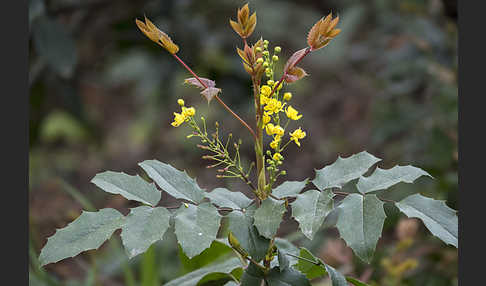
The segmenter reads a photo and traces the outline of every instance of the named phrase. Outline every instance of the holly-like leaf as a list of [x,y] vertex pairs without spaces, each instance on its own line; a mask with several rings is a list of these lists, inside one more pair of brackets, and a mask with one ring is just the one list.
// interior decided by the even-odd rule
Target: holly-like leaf
[[212,191],[205,193],[205,197],[209,199],[212,203],[220,207],[225,207],[235,209],[246,209],[251,203],[253,201],[240,192],[232,192],[227,189],[223,188],[217,188]]
[[277,231],[282,220],[283,215],[286,210],[284,201],[278,200],[273,199],[269,197],[263,201],[260,207],[255,211],[254,218],[254,224],[257,228],[259,233],[263,236],[270,239],[274,237]]
[[187,208],[184,204],[177,210],[174,217],[175,227],[175,233],[180,244],[185,254],[190,258],[191,258],[201,253],[204,249],[208,248],[215,239],[220,225],[221,216],[219,214],[217,209],[209,203],[203,203],[197,206],[188,203]]
[[273,267],[270,271],[265,278],[265,280],[269,286],[311,286],[309,280],[300,272],[288,267],[283,270],[280,270],[279,267]]
[[331,277],[332,286],[347,286],[346,278],[342,274],[332,267],[323,262],[322,260],[314,256],[310,251],[305,248],[301,248],[300,256],[314,262],[314,263],[301,259],[299,261],[295,267],[300,271],[305,274],[308,279],[312,279],[323,276],[327,274]]
[[316,176],[312,183],[320,190],[331,188],[340,188],[350,181],[358,178],[368,171],[368,169],[376,163],[381,160],[365,151],[364,151],[346,158],[342,158],[339,156],[337,160],[332,164],[318,170],[315,170]]
[[113,232],[122,226],[124,221],[124,216],[115,209],[106,208],[95,212],[84,212],[76,219],[65,227],[58,230],[53,236],[49,237],[39,256],[39,262],[41,266],[51,263],[59,261],[66,258],[73,257],[84,251],[98,248],[108,239],[112,236]]
[[409,217],[412,218],[412,217],[421,219],[425,225],[433,235],[438,237],[447,244],[454,245],[457,249],[458,245],[458,218],[455,211],[447,206],[444,201],[436,200],[425,197],[419,194],[415,194],[405,198],[395,204],[401,211]]
[[200,92],[206,99],[208,102],[209,103],[214,97],[215,96],[220,92],[221,92],[221,89],[213,87],[209,87]]
[[162,207],[158,207],[154,208],[146,206],[139,206],[141,207],[132,208],[127,216],[124,224],[122,227],[122,231],[121,235],[122,241],[129,258],[131,258],[139,254],[144,252],[155,242],[162,239],[164,234],[169,227],[169,223],[171,214],[168,210]]
[[361,176],[357,184],[358,191],[362,193],[367,193],[380,190],[383,190],[401,182],[409,183],[413,183],[417,179],[422,176],[428,176],[432,178],[432,176],[425,171],[419,168],[408,165],[406,166],[396,166],[390,169],[382,169],[378,167],[376,169],[370,176],[366,177]]
[[322,192],[315,190],[310,190],[298,195],[295,201],[291,203],[292,211],[292,215],[299,223],[299,227],[304,235],[308,238],[312,240],[315,234],[322,225],[325,218],[333,209],[333,194],[329,189]]
[[227,215],[229,227],[229,229],[240,243],[241,247],[248,252],[248,253],[254,260],[258,262],[263,259],[269,246],[270,240],[264,237],[259,234],[256,228],[253,224],[253,217],[256,206],[251,206],[244,212],[234,211]]
[[[292,254],[295,256],[299,256],[299,249],[294,245],[292,243],[285,239],[276,237],[274,241],[274,242],[277,247],[278,251],[279,251],[285,254],[287,253]],[[295,265],[298,261],[295,257],[287,255],[287,260],[289,261],[289,265],[291,266]]]
[[212,273],[230,273],[237,268],[241,267],[241,264],[238,258],[234,257],[235,258],[228,259],[223,262],[210,265],[196,270],[192,272],[186,274],[163,285],[166,286],[191,286],[198,285],[199,281],[203,279],[206,276]]
[[345,240],[347,245],[352,248],[355,254],[366,263],[370,263],[374,253],[376,246],[378,240],[381,236],[384,221],[386,217],[383,207],[383,202],[378,199],[375,194],[360,195],[362,194],[352,193],[343,199],[342,203],[338,207],[340,211],[337,223],[336,225],[339,231],[341,237]]
[[120,172],[107,171],[98,174],[90,181],[100,188],[109,193],[115,194],[119,194],[129,200],[134,200],[153,206],[157,205],[161,197],[161,193],[153,183],[149,183],[144,180],[138,175],[133,176]]
[[202,201],[204,197],[204,190],[199,187],[195,180],[189,177],[185,171],[180,171],[168,164],[163,163],[157,160],[147,160],[140,163],[139,164],[145,171],[150,178],[161,188],[175,198],[184,199],[194,203],[198,203]]
[[294,197],[301,192],[308,182],[308,179],[306,179],[302,181],[287,181],[283,183],[277,187],[272,190],[272,195],[273,195],[278,198],[290,197]]

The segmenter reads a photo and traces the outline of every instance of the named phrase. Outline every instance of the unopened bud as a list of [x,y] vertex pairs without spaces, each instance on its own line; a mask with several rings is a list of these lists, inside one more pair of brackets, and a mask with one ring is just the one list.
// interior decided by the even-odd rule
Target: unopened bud
[[[268,150],[266,151],[266,155],[271,156],[271,152],[272,151]],[[268,158],[267,160],[269,160]]]
[[278,59],[279,59],[277,55],[273,55],[272,60],[274,61],[278,61]]
[[196,135],[194,134],[190,134],[185,137],[188,139],[192,137]]
[[264,45],[268,45],[269,43],[269,41],[268,40],[264,40],[263,43]]
[[258,58],[256,62],[259,64],[263,63],[264,62],[263,58]]
[[275,80],[268,80],[267,83],[269,86],[273,86],[275,82],[273,81]]
[[281,51],[281,47],[280,46],[276,46],[274,49],[275,54],[276,53],[280,53]]
[[288,92],[285,92],[283,98],[284,100],[289,101],[290,101],[292,97],[292,93]]
[[262,48],[260,47],[256,47],[255,51],[258,52],[262,52]]
[[265,71],[267,73],[271,73],[271,69],[267,67]]
[[269,52],[267,51],[263,51],[263,55],[265,56],[269,56]]
[[219,122],[217,120],[215,123],[216,128],[220,127],[219,126]]
[[266,60],[263,64],[263,67],[267,68],[269,64]]
[[185,208],[189,208],[189,205],[186,203],[184,203]]
[[279,173],[282,175],[286,175],[286,171],[284,170],[283,170]]
[[183,99],[178,99],[177,102],[180,106],[184,106],[184,104],[185,104]]

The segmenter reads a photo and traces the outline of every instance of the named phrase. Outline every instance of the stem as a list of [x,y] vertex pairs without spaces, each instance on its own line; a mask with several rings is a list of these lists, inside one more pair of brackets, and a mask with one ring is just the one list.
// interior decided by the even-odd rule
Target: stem
[[[214,98],[228,111],[244,126],[249,130],[255,140],[257,140],[257,137],[253,129],[242,119],[230,108],[217,96],[219,95],[215,95]],[[191,68],[186,65],[176,54],[172,54],[184,67],[187,70],[200,82],[203,87],[208,88],[208,86],[193,72]]]
[[252,77],[253,91],[254,95],[255,107],[255,118],[256,122],[257,136],[255,142],[256,169],[257,180],[258,184],[257,195],[260,200],[264,200],[267,196],[264,190],[266,183],[265,164],[263,150],[263,138],[262,119],[263,111],[262,107],[260,103],[260,92],[259,87],[260,83],[253,75]]

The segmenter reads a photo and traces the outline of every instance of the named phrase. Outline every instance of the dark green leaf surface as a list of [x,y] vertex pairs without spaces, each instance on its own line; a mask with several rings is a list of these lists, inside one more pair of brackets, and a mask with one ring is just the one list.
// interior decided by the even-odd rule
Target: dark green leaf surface
[[457,248],[458,244],[458,218],[455,210],[452,209],[447,206],[444,201],[440,201],[425,197],[419,194],[414,194],[396,203],[396,206],[405,214],[409,217],[413,217],[421,219],[430,232],[446,243],[453,245]]
[[84,251],[99,248],[106,240],[110,238],[114,231],[123,225],[125,217],[115,209],[106,208],[95,212],[84,212],[75,220],[63,228],[58,230],[53,236],[49,237],[47,242],[40,253],[39,262],[41,266],[51,263],[59,261],[66,258],[73,257]]
[[250,262],[250,263],[246,269],[245,269],[241,278],[240,285],[243,286],[257,286],[261,285],[261,283],[264,277],[264,274],[260,268],[254,264]]
[[315,234],[322,225],[325,218],[333,209],[333,193],[329,190],[325,190],[321,192],[314,190],[310,190],[298,195],[295,201],[291,203],[292,211],[292,215],[299,223],[299,227],[305,236],[312,240]]
[[238,211],[234,211],[227,215],[229,225],[229,229],[238,240],[242,248],[246,250],[251,257],[257,261],[259,261],[263,259],[269,246],[270,240],[260,235],[257,230],[253,223],[254,206],[250,206],[244,213]]
[[417,179],[422,176],[428,176],[432,178],[432,176],[423,170],[419,168],[408,165],[406,166],[396,166],[390,169],[382,169],[378,167],[375,170],[370,176],[366,177],[361,176],[356,186],[359,192],[364,193],[362,194],[380,190],[383,190],[401,182],[409,183],[413,183]]
[[158,207],[154,208],[146,206],[141,206],[136,208],[132,208],[123,225],[121,235],[122,241],[129,258],[131,258],[139,254],[144,252],[155,242],[162,239],[164,234],[169,227],[169,223],[171,214],[168,210],[162,207]]
[[161,192],[157,189],[153,183],[149,183],[144,180],[138,175],[133,176],[120,172],[107,171],[98,174],[90,181],[100,188],[109,193],[115,194],[119,194],[129,200],[134,200],[153,206],[157,205],[161,197]]
[[225,207],[235,209],[246,209],[251,203],[253,201],[240,192],[233,192],[227,189],[223,188],[217,188],[212,191],[205,193],[205,197],[209,199],[212,203],[220,207]]
[[282,220],[283,215],[286,210],[284,203],[284,201],[278,200],[273,199],[269,197],[263,201],[259,208],[255,211],[254,218],[254,224],[257,228],[259,233],[263,236],[270,239],[275,235],[277,231]]
[[272,190],[272,195],[273,195],[278,198],[290,197],[294,197],[302,191],[307,184],[308,183],[308,179],[306,179],[302,181],[287,181],[283,183],[277,187]]
[[287,268],[281,271],[278,267],[274,267],[269,272],[265,279],[269,286],[311,286],[309,280],[301,273],[291,268]]
[[323,276],[327,274],[331,277],[332,286],[347,286],[346,278],[342,274],[332,267],[326,264],[320,259],[315,257],[311,252],[304,248],[301,248],[300,255],[301,257],[306,258],[320,265],[317,265],[301,259],[296,266],[297,269],[306,275],[307,278],[311,279]]
[[204,197],[204,191],[198,185],[195,180],[189,177],[185,171],[180,171],[169,165],[156,160],[147,160],[140,163],[139,164],[145,171],[150,178],[162,189],[175,198],[184,199],[194,203],[198,203],[202,201]]
[[235,269],[241,267],[241,264],[238,258],[234,257],[223,262],[204,267],[180,277],[163,285],[166,286],[192,286],[197,285],[199,281],[209,274],[214,272],[221,273],[229,273]]
[[365,151],[364,151],[346,158],[339,157],[334,163],[316,171],[316,176],[312,183],[320,190],[324,190],[330,188],[340,188],[350,181],[358,178],[368,171],[368,169],[381,160]]
[[201,253],[204,249],[208,248],[215,239],[220,225],[221,217],[215,207],[208,203],[202,203],[201,205],[197,206],[190,204],[186,207],[183,205],[177,210],[174,216],[175,228],[175,233],[180,244],[185,254],[190,258],[191,258]]
[[345,240],[347,245],[352,248],[355,254],[366,263],[370,263],[374,253],[377,242],[382,233],[383,225],[386,216],[383,207],[383,202],[378,199],[375,195],[369,194],[364,196],[360,194],[353,193],[344,198],[340,206],[340,212],[336,226],[337,226],[341,237]]

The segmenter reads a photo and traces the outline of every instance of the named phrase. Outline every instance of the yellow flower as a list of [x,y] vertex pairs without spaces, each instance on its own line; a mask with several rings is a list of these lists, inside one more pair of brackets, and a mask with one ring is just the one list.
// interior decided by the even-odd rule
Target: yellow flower
[[171,124],[172,126],[177,127],[181,125],[186,119],[186,116],[184,114],[180,113],[178,113],[174,112],[174,120]]
[[290,101],[292,97],[292,93],[288,92],[285,92],[283,98],[284,100],[289,101]]
[[270,99],[263,94],[260,94],[260,104],[263,105],[267,104],[269,100]]
[[290,118],[292,120],[297,120],[301,118],[302,116],[303,115],[299,115],[297,110],[292,107],[293,106],[288,106],[285,111],[286,114],[288,118]]
[[264,110],[268,112],[268,114],[278,113],[278,112],[282,111],[284,104],[276,99],[274,98],[272,98],[268,100],[267,104],[264,108]]
[[280,126],[278,125],[273,128],[273,133],[277,135],[278,136],[283,136],[284,134],[284,129]]
[[180,106],[184,106],[185,103],[183,99],[178,99],[177,102]]
[[297,129],[293,131],[295,132],[289,133],[291,137],[290,140],[293,140],[300,148],[300,144],[299,139],[304,139],[302,138],[306,137],[306,132],[301,130],[301,127],[300,127]]
[[274,159],[272,160],[279,161],[283,160],[283,156],[279,153],[275,153],[272,158]]
[[276,149],[281,140],[281,136],[280,135],[276,135],[278,136],[275,136],[274,140],[270,143],[270,147],[273,149]]
[[264,113],[263,117],[262,118],[263,123],[262,128],[267,124],[270,122],[271,118],[267,113]]
[[262,92],[260,93],[268,97],[270,94],[272,90],[270,87],[271,86],[265,85],[264,84],[261,88],[260,92]]
[[272,123],[268,123],[265,127],[265,128],[267,135],[271,135],[270,136],[274,134],[274,130],[273,132],[275,126]]
[[185,108],[187,107],[182,107],[182,114],[186,117],[191,117],[195,115],[195,108],[193,107]]

